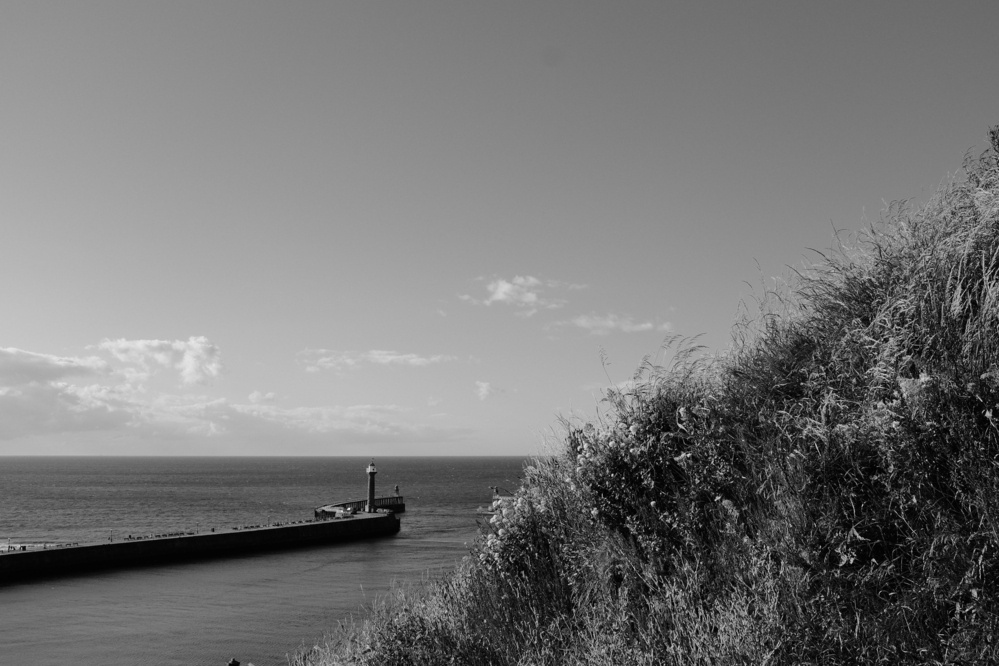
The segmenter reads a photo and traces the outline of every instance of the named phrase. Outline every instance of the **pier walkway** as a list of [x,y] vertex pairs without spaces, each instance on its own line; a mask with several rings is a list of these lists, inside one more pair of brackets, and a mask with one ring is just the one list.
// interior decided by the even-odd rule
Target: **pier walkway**
[[[322,519],[332,517],[338,513],[363,512],[367,509],[368,500],[352,500],[344,502],[326,505],[316,508],[314,513],[316,519]],[[390,511],[394,513],[404,513],[406,504],[403,497],[399,495],[375,498],[373,502],[373,508],[377,511]]]
[[195,534],[160,535],[138,539],[126,539],[109,543],[77,545],[0,553],[0,586],[33,577],[73,574],[96,569],[105,569],[237,555],[265,551],[332,544],[346,541],[395,535],[400,529],[400,520],[395,513],[384,511],[375,513],[365,513],[338,519],[313,520],[290,524],[225,529]]

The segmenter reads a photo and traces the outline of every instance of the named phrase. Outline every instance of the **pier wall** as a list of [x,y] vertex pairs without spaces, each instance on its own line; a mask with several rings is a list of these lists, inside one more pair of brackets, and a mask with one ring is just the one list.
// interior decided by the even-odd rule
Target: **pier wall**
[[112,543],[61,547],[0,554],[0,585],[34,577],[67,575],[98,569],[118,568],[182,560],[202,559],[263,551],[319,545],[396,534],[400,527],[399,517],[391,513],[371,513],[347,518],[273,527],[249,528],[179,536],[116,541]]

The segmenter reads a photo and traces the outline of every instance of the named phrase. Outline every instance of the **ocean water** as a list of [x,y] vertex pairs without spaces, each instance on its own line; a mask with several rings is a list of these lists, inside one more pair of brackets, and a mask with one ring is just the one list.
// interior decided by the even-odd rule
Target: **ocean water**
[[[277,666],[302,646],[311,645],[337,623],[362,618],[367,608],[395,582],[404,584],[454,567],[478,535],[476,509],[490,504],[492,485],[516,488],[525,461],[522,457],[454,458],[377,458],[377,495],[390,494],[397,484],[408,505],[399,535],[374,540],[200,562],[154,566],[40,580],[0,582],[0,664],[100,664],[106,666],[161,664],[221,666],[232,657],[255,666]],[[66,458],[0,457],[0,546],[99,542],[126,536],[308,519],[317,505],[365,497],[367,458]]]

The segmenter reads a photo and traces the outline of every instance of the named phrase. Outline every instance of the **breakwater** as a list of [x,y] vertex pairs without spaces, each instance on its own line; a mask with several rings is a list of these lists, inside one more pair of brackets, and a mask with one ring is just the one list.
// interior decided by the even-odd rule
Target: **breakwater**
[[400,517],[390,512],[360,514],[328,520],[305,521],[295,524],[219,530],[211,532],[131,539],[105,543],[57,547],[0,553],[0,585],[18,582],[30,578],[69,575],[96,570],[247,554],[255,552],[330,544],[358,539],[388,536],[399,533]]
[[[358,512],[365,511],[370,500],[352,500],[345,502],[321,506],[314,510],[315,519],[322,519],[348,512]],[[395,513],[404,513],[406,508],[403,496],[392,496],[377,498],[370,502],[373,510],[386,510]]]

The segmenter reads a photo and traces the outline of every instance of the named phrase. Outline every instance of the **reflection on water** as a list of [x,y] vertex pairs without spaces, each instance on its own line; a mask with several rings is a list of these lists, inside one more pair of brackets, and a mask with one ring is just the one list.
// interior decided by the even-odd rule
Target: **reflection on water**
[[[400,484],[408,504],[399,535],[375,540],[220,560],[98,573],[81,577],[58,578],[0,587],[0,643],[3,647],[3,663],[132,665],[146,663],[221,666],[231,657],[260,666],[286,664],[286,654],[315,641],[329,628],[357,613],[395,581],[417,580],[428,570],[448,569],[468,551],[465,544],[476,538],[475,509],[489,501],[488,485],[515,483],[523,464],[522,458],[460,459],[386,459],[379,464],[379,476]],[[83,482],[93,497],[82,504],[100,507],[102,473],[110,485],[118,474],[118,502],[134,501],[139,494],[168,521],[211,520],[190,507],[206,506],[205,496],[233,496],[237,505],[251,494],[255,500],[251,512],[296,510],[364,493],[363,459],[319,459],[314,461],[243,459],[232,461],[155,463],[169,480],[140,493],[141,483],[130,477],[156,478],[157,471],[135,459],[118,459],[121,465],[107,464],[82,473],[79,468],[34,476],[49,483],[38,491],[43,503],[72,496],[74,490],[57,479]],[[59,524],[71,527],[70,534],[101,534],[93,515],[62,515],[25,521],[23,505],[21,522],[31,522],[35,533],[0,517],[0,536],[5,544],[7,535],[57,534]],[[11,465],[6,465],[0,477],[0,499],[5,507],[14,499],[4,494]],[[244,506],[209,507],[209,511],[238,517]],[[344,492],[359,469],[358,492]],[[338,495],[330,494],[331,479],[345,487]],[[299,519],[300,515],[275,515],[275,520]],[[151,520],[133,506],[137,521]],[[314,473],[318,465],[327,473]]]
[[5,658],[17,663],[84,663],[117,664],[164,663],[221,665],[231,656],[260,665],[285,663],[285,654],[318,638],[327,629],[353,614],[396,579],[416,579],[426,570],[460,558],[465,552],[460,544],[397,541],[387,538],[337,546],[188,564],[111,572],[6,587],[0,592]]

